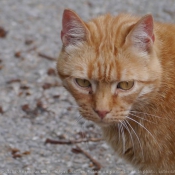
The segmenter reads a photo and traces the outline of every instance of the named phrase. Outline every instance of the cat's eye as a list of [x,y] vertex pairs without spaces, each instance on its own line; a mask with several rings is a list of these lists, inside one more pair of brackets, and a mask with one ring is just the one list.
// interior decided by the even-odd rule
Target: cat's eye
[[77,84],[81,87],[87,88],[91,86],[91,84],[88,80],[84,79],[82,79],[76,78],[75,80]]
[[134,84],[134,81],[123,81],[118,83],[117,88],[124,90],[128,90],[132,88]]

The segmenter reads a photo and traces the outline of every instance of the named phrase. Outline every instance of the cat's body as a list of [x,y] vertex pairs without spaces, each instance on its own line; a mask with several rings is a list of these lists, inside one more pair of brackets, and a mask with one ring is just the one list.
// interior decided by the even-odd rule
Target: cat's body
[[61,33],[61,37],[63,42],[63,47],[59,57],[57,66],[59,75],[63,81],[64,86],[71,92],[80,107],[80,112],[84,118],[96,122],[102,129],[104,138],[116,152],[119,156],[123,158],[139,170],[150,172],[150,174],[158,173],[167,175],[175,172],[175,25],[166,24],[153,22],[152,16],[148,15],[140,19],[123,14],[116,17],[105,15],[97,18],[87,23],[83,22],[75,13],[69,10],[65,10],[63,17],[63,29]]

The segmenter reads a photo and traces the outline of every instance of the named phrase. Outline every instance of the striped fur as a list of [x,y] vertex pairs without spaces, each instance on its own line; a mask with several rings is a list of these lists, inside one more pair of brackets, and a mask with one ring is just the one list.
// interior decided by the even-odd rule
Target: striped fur
[[[171,174],[171,171],[175,170],[175,92],[175,25],[154,22],[154,29],[148,29],[146,25],[151,26],[152,19],[150,15],[140,18],[124,14],[114,17],[108,14],[96,18],[88,22],[84,22],[72,10],[65,10],[63,17],[63,25],[62,36],[63,46],[57,64],[58,73],[64,85],[73,96],[80,107],[79,110],[81,114],[85,119],[93,121],[99,125],[102,129],[104,137],[120,157],[124,159],[141,171],[150,170],[151,174],[160,173],[164,170],[166,175]],[[118,83],[122,81],[131,81],[134,80],[134,86],[129,90],[124,91],[116,88]],[[75,82],[75,78],[87,79],[91,84],[91,90],[79,87]],[[101,111],[110,111],[102,120],[95,111]],[[74,24],[71,29],[63,27],[70,24]],[[72,23],[71,17],[75,21]]]

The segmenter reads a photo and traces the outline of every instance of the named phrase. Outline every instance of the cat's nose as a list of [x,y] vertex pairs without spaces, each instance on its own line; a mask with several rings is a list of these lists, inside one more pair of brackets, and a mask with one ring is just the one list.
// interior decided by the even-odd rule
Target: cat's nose
[[95,111],[101,119],[105,118],[105,116],[111,111],[105,111],[95,110]]

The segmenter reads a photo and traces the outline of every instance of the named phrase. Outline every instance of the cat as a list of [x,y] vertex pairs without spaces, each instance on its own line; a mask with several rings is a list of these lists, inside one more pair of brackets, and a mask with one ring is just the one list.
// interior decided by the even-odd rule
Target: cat
[[57,63],[58,74],[67,90],[72,94],[78,104],[80,113],[85,119],[95,122],[102,130],[103,136],[106,141],[120,157],[137,169],[140,173],[159,174],[175,174],[175,25],[155,22],[151,14],[146,15],[141,18],[132,16],[127,14],[120,14],[116,17],[109,14],[102,15],[85,23],[73,10],[65,9],[63,14],[62,25],[61,38],[63,45]]

